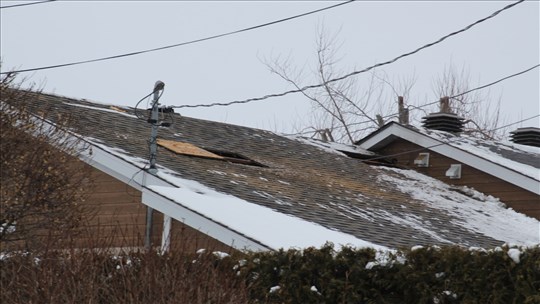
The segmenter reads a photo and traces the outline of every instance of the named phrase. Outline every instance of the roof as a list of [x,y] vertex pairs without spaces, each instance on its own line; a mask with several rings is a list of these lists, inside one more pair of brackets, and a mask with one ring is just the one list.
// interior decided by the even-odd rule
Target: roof
[[466,188],[457,189],[438,181],[411,171],[371,166],[342,153],[344,147],[328,144],[301,137],[287,137],[268,131],[174,115],[174,124],[168,128],[159,128],[158,136],[161,140],[178,141],[215,153],[224,152],[241,155],[255,163],[236,162],[175,152],[165,148],[159,148],[157,157],[158,173],[153,175],[142,169],[147,168],[149,123],[134,116],[134,109],[51,95],[43,94],[29,101],[32,111],[48,113],[47,120],[53,123],[62,114],[68,115],[78,123],[71,128],[72,134],[82,137],[93,148],[82,151],[81,158],[97,168],[141,190],[144,203],[233,247],[261,250],[294,247],[319,246],[329,241],[339,244],[392,248],[436,244],[461,244],[466,246],[491,247],[507,242],[521,244],[538,243],[538,221],[505,208],[496,199]]
[[459,161],[529,191],[540,195],[540,148],[518,144],[507,141],[495,141],[476,138],[465,134],[456,135],[446,132],[402,125],[395,122],[391,122],[357,142],[360,147],[374,151],[387,145],[397,138],[401,138],[418,145]]

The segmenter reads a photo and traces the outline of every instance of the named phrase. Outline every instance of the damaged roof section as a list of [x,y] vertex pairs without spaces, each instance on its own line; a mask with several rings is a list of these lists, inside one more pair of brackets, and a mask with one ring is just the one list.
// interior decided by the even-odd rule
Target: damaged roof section
[[204,158],[214,159],[228,162],[261,167],[267,167],[262,164],[248,158],[240,154],[234,152],[222,151],[217,149],[209,148],[201,148],[189,143],[177,141],[169,140],[157,139],[157,144],[175,153],[190,156]]
[[[371,166],[345,154],[352,153],[373,157],[373,153],[362,149],[318,142],[308,139],[286,137],[267,131],[175,115],[175,123],[170,128],[159,128],[158,135],[162,147],[157,155],[158,177],[168,182],[172,187],[148,186],[149,190],[170,201],[171,206],[182,206],[230,230],[273,248],[309,245],[320,246],[326,241],[347,242],[360,246],[371,244],[393,248],[437,244],[460,244],[468,246],[491,247],[507,242],[529,244],[538,242],[538,221],[505,208],[495,199],[486,199],[482,194],[463,189],[455,191],[448,185],[414,175],[408,171]],[[150,125],[135,116],[133,109],[122,108],[126,113],[113,110],[109,107],[51,95],[43,94],[38,99],[47,103],[54,114],[68,113],[78,118],[74,131],[92,143],[106,147],[114,155],[139,168],[144,168],[144,162],[147,158],[147,142],[150,132]],[[241,162],[222,160],[233,158],[218,151],[239,151],[244,158],[265,166],[247,165]],[[312,225],[328,231],[316,238],[317,232]],[[216,203],[220,206],[220,212],[209,211]],[[347,236],[325,239],[337,234]],[[298,221],[309,224],[295,226]],[[264,215],[266,211],[278,217]],[[182,214],[170,215],[182,219]],[[205,227],[193,227],[204,232]],[[206,200],[199,205],[195,200]]]

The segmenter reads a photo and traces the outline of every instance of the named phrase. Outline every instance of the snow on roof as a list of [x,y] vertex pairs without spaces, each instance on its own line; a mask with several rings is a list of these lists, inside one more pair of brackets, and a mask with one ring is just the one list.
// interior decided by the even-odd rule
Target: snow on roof
[[290,135],[288,136],[284,136],[290,139],[295,140],[308,145],[314,146],[326,152],[340,155],[345,156],[345,154],[340,151],[371,156],[377,155],[375,153],[355,145],[350,145],[334,142],[326,142],[312,138],[308,138],[296,135]]
[[[132,183],[145,194],[170,208],[161,208],[178,220],[190,212],[199,222],[191,221],[192,227],[204,230],[208,225],[235,238],[245,237],[246,244],[250,241],[266,248],[320,246],[326,242],[383,248],[370,242],[394,247],[415,244],[456,244],[490,246],[501,241],[523,244],[539,242],[533,229],[538,227],[539,222],[504,208],[493,199],[468,189],[475,199],[453,191],[450,186],[419,175],[414,177],[407,175],[415,173],[367,166],[353,159],[338,156],[347,153],[368,153],[351,146],[297,137],[286,139],[269,132],[186,118],[178,121],[175,127],[163,132],[164,138],[172,139],[181,130],[190,128],[188,142],[201,145],[206,143],[215,147],[225,146],[232,150],[245,146],[250,157],[258,155],[273,162],[274,166],[268,169],[217,162],[184,156],[167,156],[167,152],[159,155],[158,177],[143,171],[147,166],[146,141],[140,138],[141,125],[138,120],[122,118],[120,112],[89,103],[70,102],[82,106],[72,106],[50,96],[51,100],[60,104],[55,110],[82,113],[83,122],[77,131],[95,149],[87,149],[87,162],[128,184]],[[306,157],[297,154],[308,155],[315,151],[302,144],[314,146],[323,152]],[[110,125],[111,119],[118,119],[118,124]],[[310,150],[305,153],[294,153],[303,149]],[[273,143],[269,148],[268,141]]]
[[147,186],[152,190],[168,198],[217,222],[225,225],[247,236],[275,249],[282,248],[286,249],[296,247],[303,248],[312,246],[319,247],[329,241],[339,245],[350,245],[358,247],[368,247],[383,251],[387,248],[357,238],[351,235],[329,229],[311,222],[275,211],[269,208],[248,202],[234,196],[218,192],[195,181],[176,177],[164,170],[158,171],[158,175],[179,187]]
[[[385,250],[389,248],[359,239],[352,235],[329,229],[312,222],[278,212],[266,207],[251,203],[231,195],[218,192],[196,181],[178,177],[176,172],[161,166],[160,165],[156,175],[179,188],[147,185],[146,187],[169,199],[205,216],[210,219],[233,229],[274,249],[295,247],[302,248],[313,246],[320,247],[327,242],[331,242],[337,245],[351,245],[357,247],[369,247],[378,250]],[[144,167],[148,162],[138,157],[131,156],[121,149],[109,147],[92,138],[86,137],[88,141],[101,148],[135,165]]]
[[[508,243],[527,246],[540,243],[540,221],[506,208],[498,199],[485,195],[470,188],[465,187],[455,188],[440,181],[412,170],[406,170],[383,167],[378,169],[394,172],[405,178],[400,178],[386,174],[381,174],[378,179],[394,183],[402,191],[409,194],[415,199],[422,201],[430,207],[454,215],[454,219],[450,224],[461,226],[482,234]],[[466,192],[469,196],[464,195],[458,192]],[[485,202],[479,206],[480,201]]]
[[457,137],[446,132],[434,130],[428,130],[423,128],[416,129],[422,134],[429,136],[439,141],[448,142],[449,145],[490,161],[540,181],[540,148],[516,144],[505,140],[497,142],[493,141],[476,138],[465,134],[461,134]]
[[[82,105],[83,104],[68,103],[64,102],[64,104],[71,106],[85,108],[95,110],[108,112],[117,114],[125,116],[132,118],[138,118],[134,115],[130,114],[116,110],[113,109],[109,107],[110,108],[105,108],[92,106]],[[116,108],[121,109],[119,108],[115,106]]]
[[[314,223],[255,204],[231,195],[219,192],[196,181],[178,177],[177,172],[159,165],[158,177],[177,187],[147,186],[151,190],[212,220],[273,248],[307,247],[312,246],[319,247],[328,241],[341,245],[352,245],[358,247],[370,247],[378,250],[387,248],[339,231],[329,229]],[[499,200],[463,186],[457,191],[449,185],[411,170],[405,170],[382,167],[375,167],[382,173],[376,178],[380,181],[392,182],[401,191],[410,195],[414,199],[425,203],[427,207],[451,214],[453,219],[450,223],[507,243],[522,245],[538,244],[540,240],[538,235],[539,221],[506,208]],[[364,216],[367,220],[374,221],[386,220],[404,227],[408,227],[421,232],[442,243],[455,244],[450,240],[426,219],[404,211],[399,215],[380,209],[352,209],[341,204],[330,203],[325,209],[332,210],[337,208],[343,212]],[[111,148],[92,138],[86,138],[95,145],[139,167],[144,167],[148,161],[134,156],[119,148]],[[465,191],[469,196],[463,195]]]

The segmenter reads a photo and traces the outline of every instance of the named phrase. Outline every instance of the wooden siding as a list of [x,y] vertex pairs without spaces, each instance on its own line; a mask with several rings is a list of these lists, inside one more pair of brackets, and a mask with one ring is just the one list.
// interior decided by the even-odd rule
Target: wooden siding
[[[70,161],[70,165],[79,167],[83,165],[85,169],[78,171],[82,174],[89,174],[90,178],[86,187],[88,195],[84,203],[87,210],[83,216],[81,226],[72,242],[64,246],[72,246],[80,248],[144,248],[147,206],[141,203],[141,192],[109,175],[84,163],[74,157]],[[207,235],[180,222],[172,220],[170,248],[174,251],[192,253],[201,248],[226,252],[234,251],[231,247],[212,238]],[[152,245],[157,249],[161,246],[163,222],[163,216],[160,212],[154,211],[153,218]],[[29,246],[25,241],[8,242],[0,242],[0,250],[21,250]],[[37,238],[46,244],[49,232],[45,229],[33,231],[32,236]]]
[[[455,160],[429,150],[424,148],[424,150],[395,156],[391,156],[397,161],[398,165],[404,166],[440,180],[446,183],[458,186],[466,186],[498,198],[508,206],[519,212],[540,220],[540,196],[500,179]],[[384,155],[390,155],[423,148],[420,146],[402,139],[396,139],[395,141],[378,151]],[[445,174],[451,164],[462,164],[461,179],[451,179],[445,176]],[[429,167],[418,167],[414,165],[414,160],[420,152],[430,152]]]
[[[141,192],[130,186],[99,170],[91,168],[92,190],[86,204],[94,210],[94,216],[88,219],[88,233],[84,233],[81,241],[84,245],[84,235],[90,238],[98,237],[103,239],[103,244],[114,247],[142,247],[144,243],[146,220],[146,206],[141,203]],[[171,249],[186,252],[194,252],[198,249],[204,248],[229,252],[232,248],[212,238],[201,232],[173,219],[171,233]],[[163,219],[163,214],[154,210],[153,221],[152,242],[154,246],[160,246],[161,242]]]

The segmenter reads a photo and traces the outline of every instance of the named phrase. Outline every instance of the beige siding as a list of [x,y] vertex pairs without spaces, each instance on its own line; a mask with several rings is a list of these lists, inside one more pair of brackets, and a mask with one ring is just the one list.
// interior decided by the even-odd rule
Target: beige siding
[[[117,247],[138,247],[144,245],[144,239],[146,223],[146,206],[141,203],[141,192],[130,186],[96,169],[92,168],[93,189],[86,203],[89,206],[95,209],[95,216],[89,220],[89,227],[90,234],[84,233],[93,237],[98,235],[103,239],[105,244]],[[201,248],[206,248],[229,252],[232,251],[230,247],[200,232],[173,219],[171,237],[171,249],[176,250],[181,250],[185,252],[193,252]],[[161,243],[163,214],[154,211],[154,219],[152,243],[158,247]]]
[[[147,208],[141,201],[141,192],[105,173],[88,165],[84,164],[86,170],[80,170],[81,174],[90,174],[90,181],[86,188],[88,192],[88,197],[84,203],[87,211],[83,217],[81,227],[74,238],[70,238],[72,246],[83,248],[137,247],[143,248],[144,244]],[[172,224],[170,250],[192,253],[201,248],[230,252],[232,248],[200,232],[173,219]],[[160,212],[154,211],[152,240],[154,247],[160,247],[162,234],[163,216]],[[5,243],[0,243],[0,249],[5,250],[9,249],[18,250],[26,248],[27,243],[22,241]],[[46,243],[48,233],[45,229],[38,231],[33,231],[32,235]],[[71,161],[72,166],[80,166],[82,162],[76,158]]]

